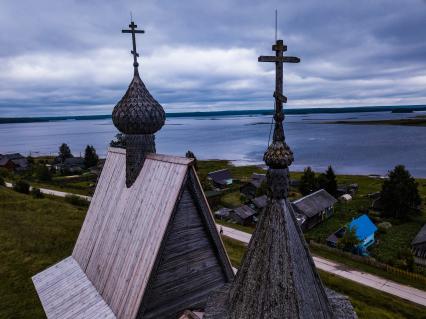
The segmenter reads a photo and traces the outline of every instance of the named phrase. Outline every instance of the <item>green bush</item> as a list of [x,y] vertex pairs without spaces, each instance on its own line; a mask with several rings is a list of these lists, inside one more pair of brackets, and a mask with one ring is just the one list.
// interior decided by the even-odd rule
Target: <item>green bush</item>
[[44,194],[42,193],[40,189],[36,188],[32,188],[31,193],[32,197],[37,199],[42,198],[44,198]]
[[65,201],[75,206],[88,207],[90,202],[85,199],[75,195],[68,195],[65,197]]
[[5,182],[4,179],[0,174],[0,186],[5,186]]
[[27,181],[23,180],[19,180],[13,185],[13,189],[17,192],[25,194],[29,194],[30,192],[30,185]]
[[378,228],[381,233],[386,233],[392,226],[393,225],[389,222],[382,222],[378,224]]
[[52,174],[49,169],[49,168],[44,165],[38,165],[36,168],[35,172],[36,178],[40,181],[50,181],[52,178]]

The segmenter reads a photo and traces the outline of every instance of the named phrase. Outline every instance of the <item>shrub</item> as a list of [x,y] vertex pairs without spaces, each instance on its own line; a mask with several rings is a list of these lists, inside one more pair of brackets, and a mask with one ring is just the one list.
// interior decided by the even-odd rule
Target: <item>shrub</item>
[[386,233],[392,226],[393,225],[389,222],[382,222],[378,224],[378,228],[381,233]]
[[16,182],[13,187],[14,190],[20,193],[29,194],[30,192],[30,186],[28,182],[24,180],[20,180]]
[[68,195],[65,197],[65,201],[71,204],[76,206],[87,207],[89,206],[89,201],[81,197],[74,195]]
[[39,199],[40,198],[44,198],[44,194],[42,193],[40,189],[36,188],[32,188],[31,193],[32,197],[35,198]]
[[38,165],[35,171],[36,178],[41,181],[50,181],[52,178],[52,174],[49,169],[49,168],[44,165]]
[[4,179],[0,174],[0,186],[5,186],[5,182]]

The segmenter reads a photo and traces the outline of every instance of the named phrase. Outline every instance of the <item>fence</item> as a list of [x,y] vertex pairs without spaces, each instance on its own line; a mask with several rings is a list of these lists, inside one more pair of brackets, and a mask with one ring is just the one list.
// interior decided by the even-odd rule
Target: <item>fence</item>
[[377,261],[374,257],[365,257],[357,255],[324,245],[311,240],[309,243],[313,248],[317,248],[329,251],[337,255],[357,261],[385,271],[389,273],[399,275],[397,276],[405,277],[409,279],[418,281],[426,285],[426,277],[418,273],[406,271]]

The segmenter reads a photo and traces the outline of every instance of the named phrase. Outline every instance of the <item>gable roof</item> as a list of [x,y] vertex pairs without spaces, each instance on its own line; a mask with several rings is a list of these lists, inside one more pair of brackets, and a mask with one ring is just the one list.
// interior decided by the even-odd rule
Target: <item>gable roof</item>
[[219,183],[223,183],[227,180],[232,179],[232,176],[229,170],[227,169],[223,169],[208,173],[208,177],[210,177],[214,182]]
[[[195,187],[201,188],[192,167],[193,159],[154,154],[147,154],[145,162],[139,175],[131,187],[126,188],[126,153],[125,149],[110,148],[97,187],[75,246],[72,255],[93,285],[111,309],[117,318],[135,318],[146,292],[151,275],[156,269],[164,240],[167,238],[166,233],[181,196],[187,179],[195,180]],[[205,216],[211,240],[218,252],[225,275],[232,274],[232,270],[218,234],[206,200],[201,190],[194,190],[202,193],[197,195],[202,212],[208,212],[209,216]]]
[[334,205],[337,201],[333,196],[323,189],[319,190],[297,200],[292,203],[296,210],[302,213],[308,217],[312,217],[323,211],[325,209]]
[[14,153],[10,154],[6,154],[0,155],[0,158],[6,158],[12,160],[20,159],[25,158],[24,156],[19,153]]
[[253,204],[258,208],[263,208],[267,206],[267,199],[268,201],[267,195],[264,195],[257,197],[253,199]]
[[251,208],[250,207],[246,205],[243,205],[235,209],[234,210],[235,214],[237,214],[240,218],[245,219],[246,219],[256,214],[256,211]]
[[250,183],[254,185],[257,188],[259,188],[266,179],[266,174],[263,174],[253,173],[251,177],[251,179]]
[[364,240],[369,236],[373,234],[377,231],[377,227],[374,224],[366,214],[365,214],[351,221],[348,226],[351,229],[355,227],[355,231],[357,236],[360,240]]
[[426,223],[420,230],[415,237],[412,242],[412,245],[416,245],[424,243],[426,243]]

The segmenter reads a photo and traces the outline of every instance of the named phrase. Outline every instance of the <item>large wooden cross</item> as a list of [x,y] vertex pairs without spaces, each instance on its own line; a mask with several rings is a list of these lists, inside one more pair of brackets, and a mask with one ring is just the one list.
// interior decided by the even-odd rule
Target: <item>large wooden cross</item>
[[275,45],[272,46],[272,50],[277,52],[275,56],[261,56],[258,58],[258,62],[275,62],[276,66],[276,86],[274,94],[277,103],[277,107],[281,106],[282,109],[282,103],[287,103],[287,98],[283,94],[283,63],[299,63],[300,59],[297,57],[283,56],[283,52],[287,51],[287,46],[283,44],[283,40],[277,40]]
[[132,54],[134,58],[134,62],[133,65],[135,69],[135,72],[137,72],[137,68],[139,64],[138,65],[137,57],[139,57],[139,54],[137,53],[136,46],[136,36],[135,38],[136,33],[144,33],[144,30],[136,30],[137,26],[132,20],[129,26],[130,30],[122,30],[122,33],[130,33],[132,34],[132,38],[133,50],[131,50],[131,54]]
[[287,103],[287,98],[283,94],[283,63],[299,63],[300,59],[297,57],[284,56],[283,53],[287,50],[287,46],[283,44],[283,40],[277,40],[275,44],[272,46],[272,50],[276,52],[276,56],[260,56],[258,59],[259,62],[275,62],[276,68],[276,82],[274,95],[275,101],[275,112],[274,116],[275,124],[273,139],[274,142],[284,142],[284,132],[283,128],[282,123],[284,119],[283,108],[283,103]]

